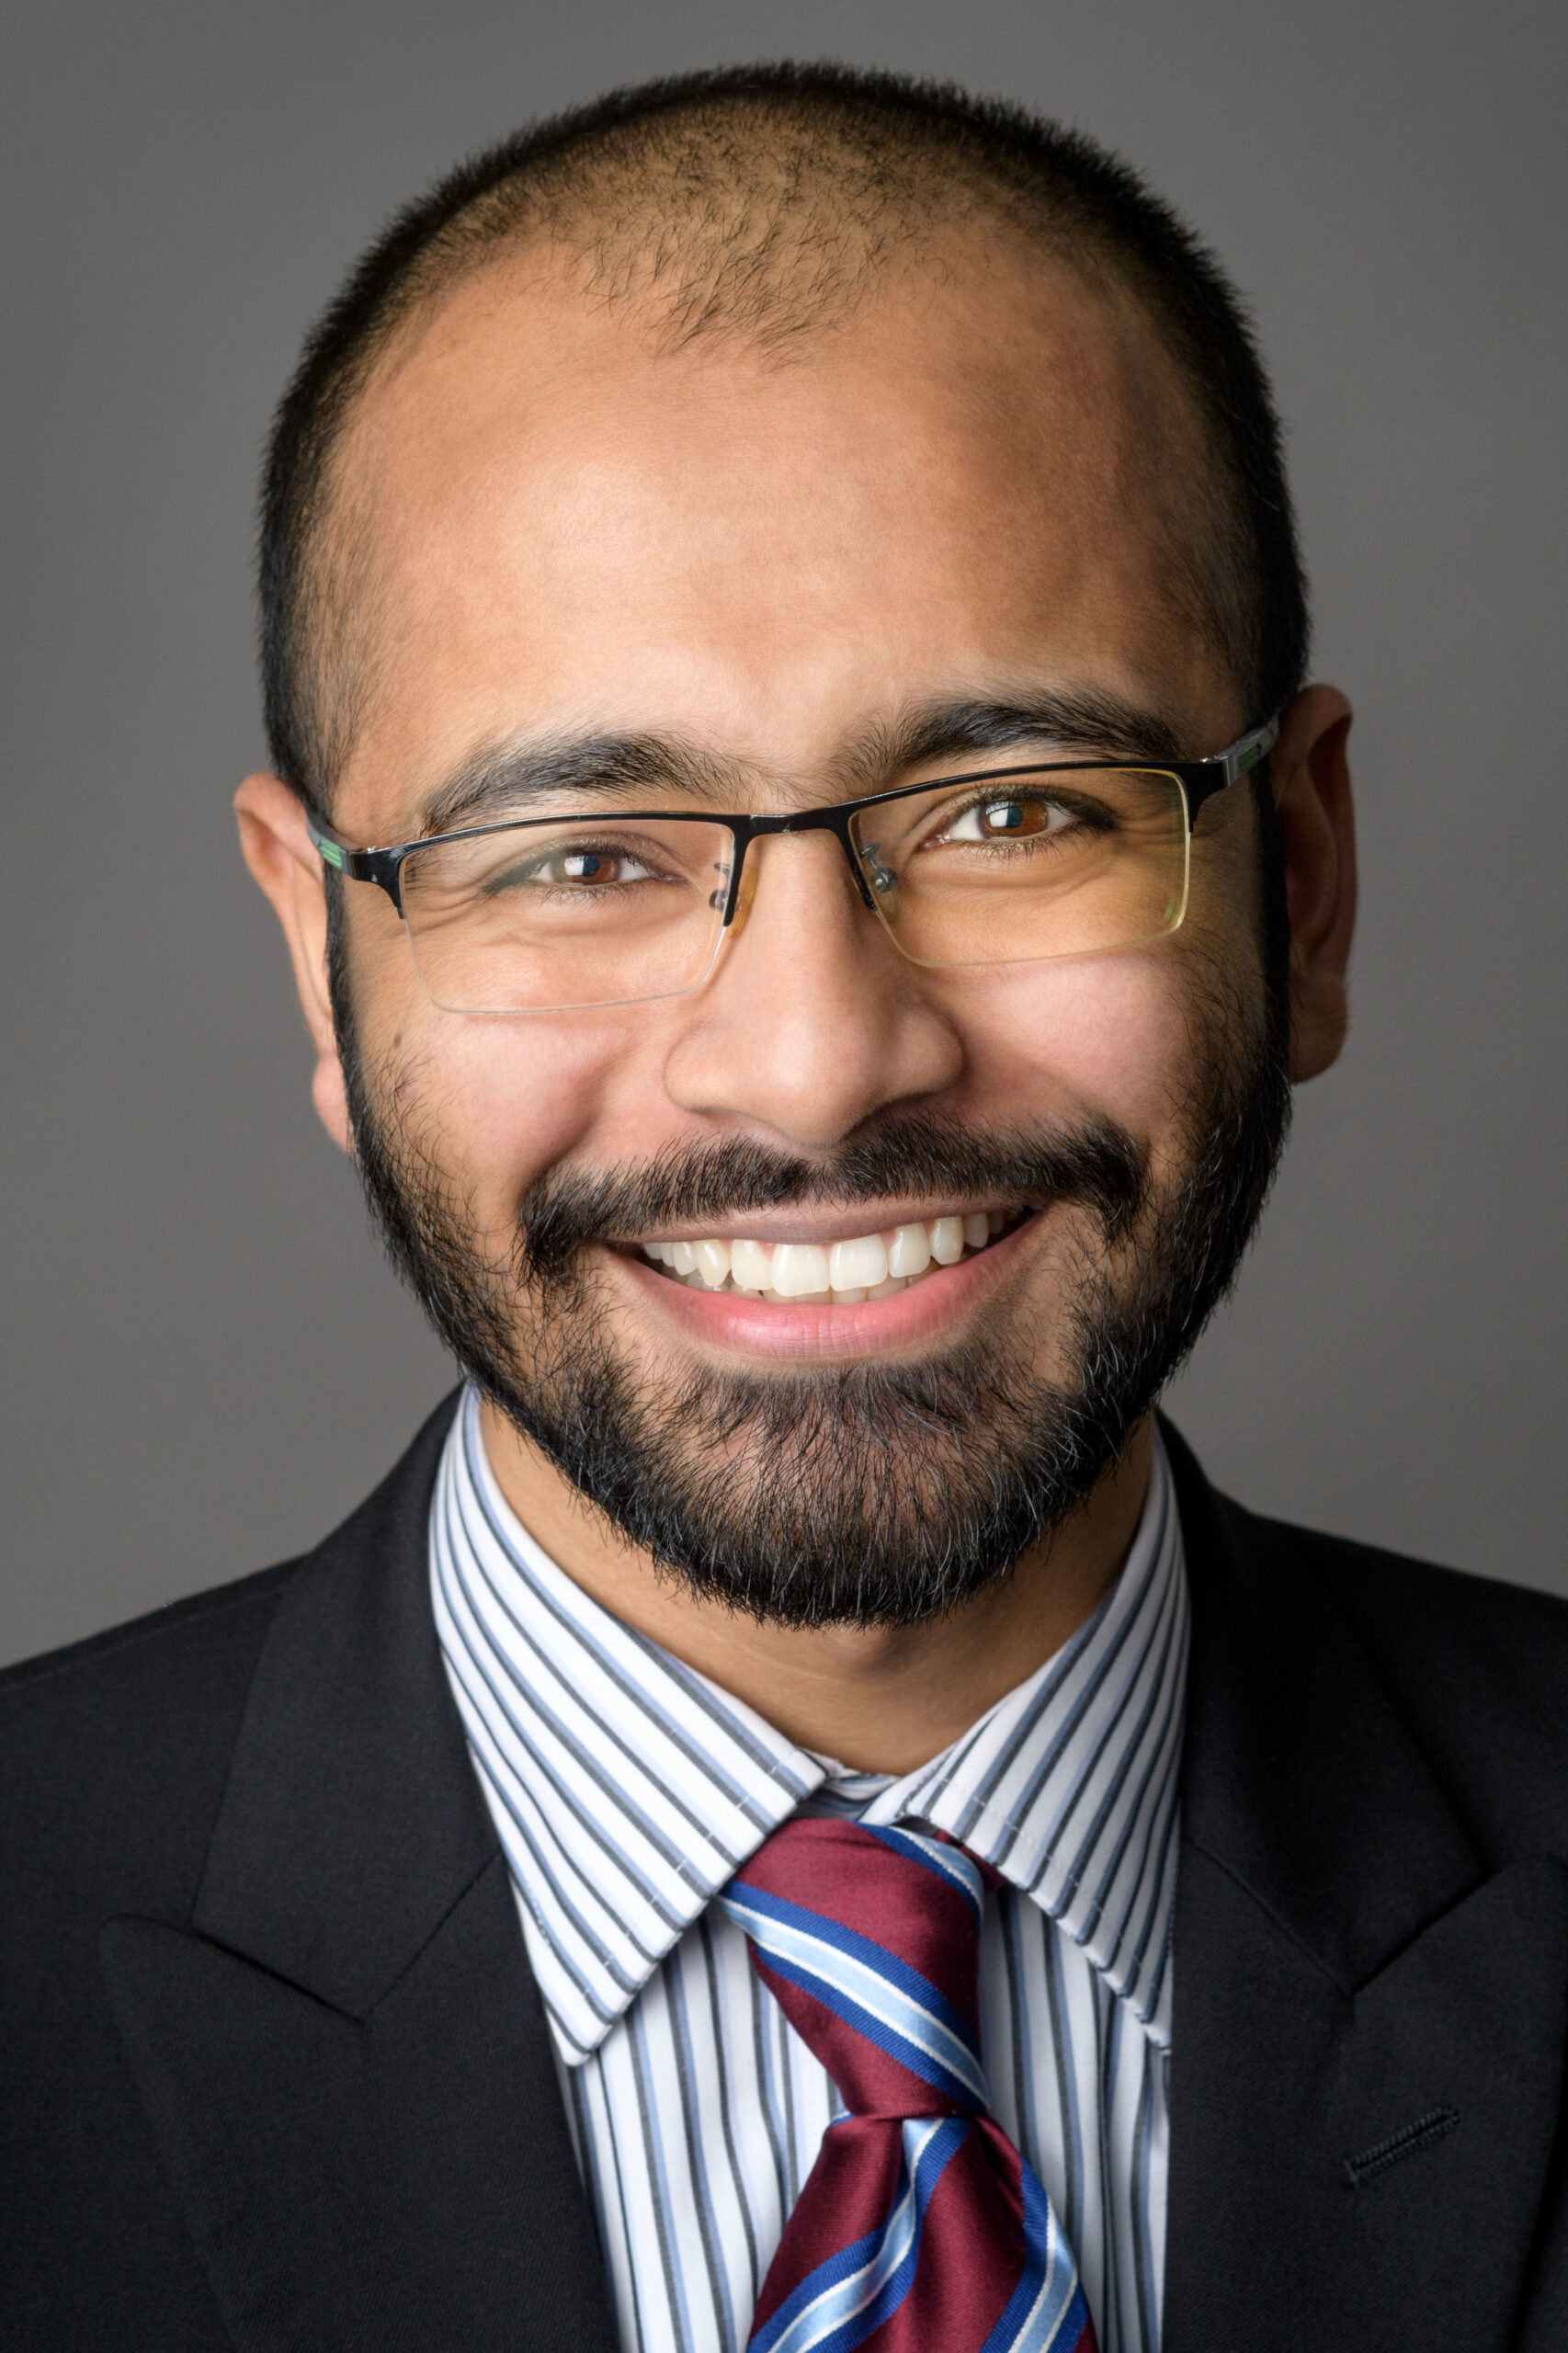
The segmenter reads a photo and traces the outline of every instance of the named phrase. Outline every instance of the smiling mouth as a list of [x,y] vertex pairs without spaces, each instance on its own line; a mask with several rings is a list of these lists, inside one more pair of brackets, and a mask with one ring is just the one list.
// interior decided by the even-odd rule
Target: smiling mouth
[[708,1291],[747,1295],[761,1302],[785,1305],[850,1305],[890,1297],[937,1272],[976,1256],[1034,1213],[1028,1208],[948,1215],[824,1245],[810,1243],[768,1243],[743,1237],[642,1242],[640,1253],[669,1279]]

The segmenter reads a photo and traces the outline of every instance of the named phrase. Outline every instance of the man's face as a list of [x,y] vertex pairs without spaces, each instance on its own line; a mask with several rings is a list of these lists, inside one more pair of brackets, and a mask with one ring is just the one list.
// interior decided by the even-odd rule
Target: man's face
[[[475,1018],[437,1010],[424,991],[395,911],[379,892],[347,891],[338,973],[361,1165],[429,1304],[508,1415],[637,1540],[704,1589],[783,1617],[920,1615],[1003,1570],[1097,1479],[1229,1274],[1267,1182],[1284,1122],[1262,964],[1254,812],[1239,791],[1212,803],[1196,833],[1188,919],[1157,945],[1070,960],[934,972],[908,961],[858,902],[837,844],[821,832],[754,844],[755,897],[706,985],[685,997],[610,1009]],[[637,312],[604,310],[520,267],[475,280],[407,337],[352,429],[343,468],[343,529],[361,555],[358,719],[332,813],[349,840],[397,842],[423,831],[452,783],[496,751],[621,737],[658,746],[671,771],[658,803],[776,812],[1063,750],[1023,714],[1055,698],[1100,702],[1205,756],[1253,720],[1180,589],[1181,491],[1201,461],[1169,368],[1133,313],[1069,275],[977,252],[964,269],[887,290],[856,320],[778,358],[723,341],[671,352]],[[646,1255],[647,1241],[838,1242],[940,1218],[989,1218],[997,1238],[893,1294],[846,1306],[787,1304],[685,1285]]]

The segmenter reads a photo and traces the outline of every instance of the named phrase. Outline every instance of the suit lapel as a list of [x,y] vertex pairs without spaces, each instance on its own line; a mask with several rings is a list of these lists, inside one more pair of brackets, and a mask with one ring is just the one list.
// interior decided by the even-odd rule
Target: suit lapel
[[244,2353],[367,2353],[460,2343],[467,2353],[608,2353],[614,2343],[594,2227],[579,2186],[546,2026],[522,1948],[514,1901],[445,1684],[426,1593],[426,1516],[450,1406],[434,1418],[386,1484],[285,1586],[258,1665],[190,1921],[115,1920],[104,1931],[104,1966],[130,2058],[168,2171],[231,2333]]
[[[375,2353],[456,2343],[475,2353],[609,2353],[614,2342],[596,2237],[571,2152],[547,2030],[522,1949],[513,1900],[447,1690],[425,1593],[426,1520],[448,1407],[371,1500],[285,1586],[257,1668],[194,1913],[187,1921],[116,1920],[104,1932],[104,1966],[133,2074],[231,2336],[242,2353]],[[1352,2345],[1470,2353],[1530,2338],[1529,2249],[1551,2173],[1568,2001],[1568,1872],[1551,1859],[1486,1870],[1360,1649],[1290,1538],[1221,1503],[1171,1432],[1194,1605],[1177,1920],[1165,2353],[1267,2345],[1275,2353]]]
[[1515,2341],[1560,2110],[1568,1993],[1568,1871],[1551,1858],[1486,1870],[1357,1642],[1290,1537],[1217,1499],[1176,1435],[1166,1432],[1178,1484],[1193,1601],[1193,1644],[1175,1946],[1171,2164],[1165,2314],[1165,2353],[1256,2344],[1283,2353],[1334,2345],[1475,2353]]

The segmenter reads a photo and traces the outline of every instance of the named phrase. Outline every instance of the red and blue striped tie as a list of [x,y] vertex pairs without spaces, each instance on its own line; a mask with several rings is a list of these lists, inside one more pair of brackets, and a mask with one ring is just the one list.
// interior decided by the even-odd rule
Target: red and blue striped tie
[[736,1874],[721,1901],[749,1938],[754,1967],[830,2076],[849,2113],[829,2126],[765,2280],[747,2353],[1096,2353],[1096,2339],[1073,2254],[1038,2177],[992,2117],[980,2053],[978,1992],[983,1870],[962,1848],[929,1835],[824,1818],[790,1820]]

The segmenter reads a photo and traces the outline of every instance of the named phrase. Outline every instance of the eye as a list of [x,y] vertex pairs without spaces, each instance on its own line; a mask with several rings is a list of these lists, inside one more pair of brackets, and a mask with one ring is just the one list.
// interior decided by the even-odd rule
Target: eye
[[985,799],[962,811],[943,828],[938,839],[949,842],[1001,842],[1059,832],[1075,822],[1075,813],[1059,803],[1038,795],[1009,792]]
[[486,892],[494,893],[531,886],[562,890],[609,888],[655,879],[652,869],[627,849],[609,846],[573,846],[560,845],[529,859],[520,860],[493,877],[485,884]]
[[627,851],[604,847],[563,850],[546,862],[547,879],[562,882],[601,885],[647,879],[651,870]]

